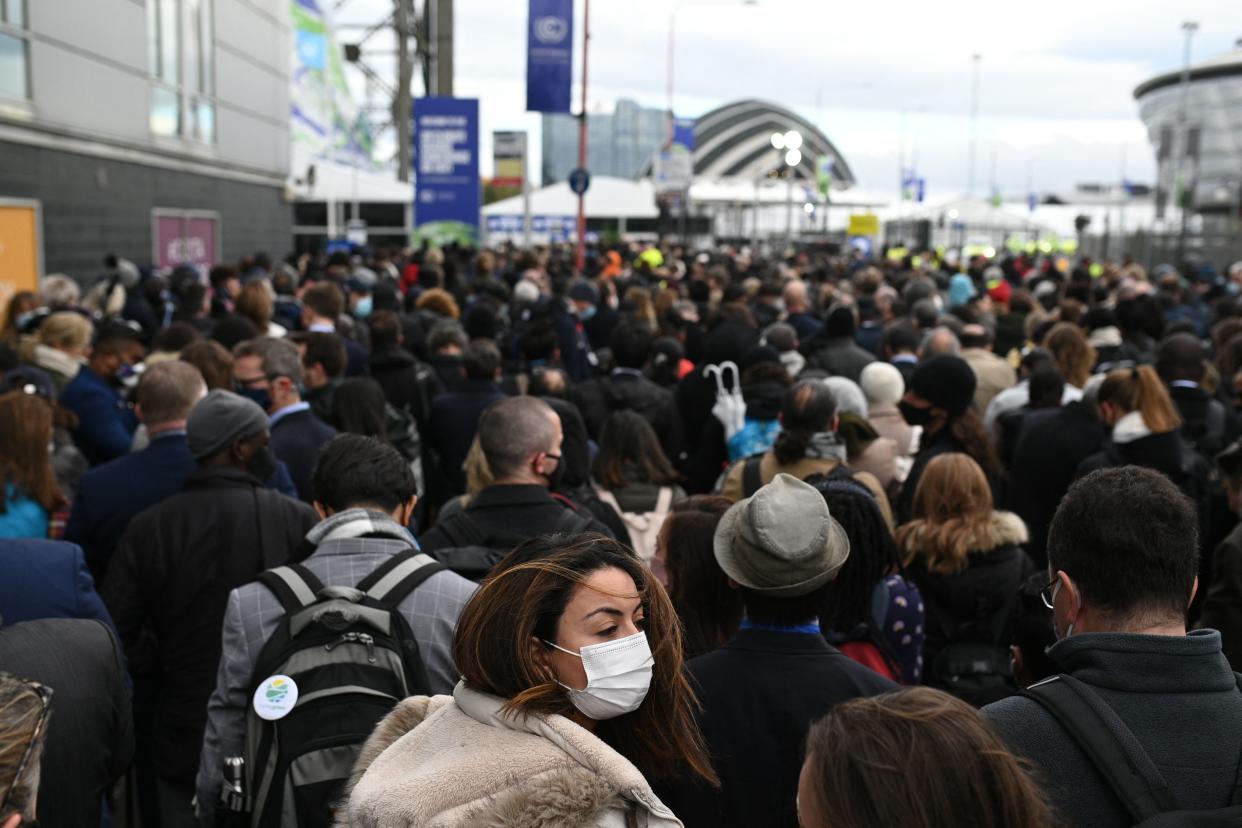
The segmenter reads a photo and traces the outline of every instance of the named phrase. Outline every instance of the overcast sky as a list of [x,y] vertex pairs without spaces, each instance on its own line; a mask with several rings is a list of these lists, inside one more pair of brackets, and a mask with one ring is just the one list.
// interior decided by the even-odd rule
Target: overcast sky
[[[1116,182],[1124,169],[1129,180],[1148,183],[1154,176],[1154,157],[1132,95],[1135,86],[1154,74],[1181,67],[1183,19],[1201,24],[1193,43],[1192,62],[1228,51],[1242,35],[1242,0],[943,0],[931,3],[913,1],[760,0],[596,0],[591,6],[589,111],[609,111],[617,98],[631,98],[646,106],[665,107],[667,39],[671,12],[676,4],[676,104],[677,115],[695,116],[735,99],[757,97],[786,105],[818,125],[850,163],[862,187],[870,191],[897,190],[902,111],[906,109],[905,156],[916,160],[932,197],[966,190],[972,53],[981,54],[976,193],[987,192],[994,158],[996,184],[1007,194],[1026,191],[1028,170],[1036,190],[1065,189],[1078,182]],[[483,174],[491,172],[490,133],[498,129],[528,129],[537,184],[540,117],[524,112],[526,3],[522,0],[456,0],[456,96],[480,98]],[[392,8],[389,0],[345,0],[335,19],[374,22]],[[580,64],[582,1],[576,0],[575,63]],[[580,65],[575,70],[574,108],[580,99]],[[376,37],[375,48],[391,49],[391,40]]]

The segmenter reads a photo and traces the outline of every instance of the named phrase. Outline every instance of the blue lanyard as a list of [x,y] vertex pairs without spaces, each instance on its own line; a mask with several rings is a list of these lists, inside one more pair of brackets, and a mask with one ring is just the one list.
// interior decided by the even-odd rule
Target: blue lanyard
[[814,622],[790,626],[755,622],[748,619],[742,619],[740,630],[751,630],[786,633],[820,635],[821,631],[818,622]]

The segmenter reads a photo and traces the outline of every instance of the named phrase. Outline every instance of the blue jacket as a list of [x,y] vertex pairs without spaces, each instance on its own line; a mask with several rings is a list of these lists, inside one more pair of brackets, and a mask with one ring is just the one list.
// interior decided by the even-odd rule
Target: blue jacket
[[36,539],[0,539],[0,617],[6,627],[24,621],[46,618],[71,618],[98,619],[113,628],[113,620],[96,591],[94,582],[87,568],[82,550],[79,546],[68,542]]
[[88,367],[84,366],[62,392],[59,402],[78,416],[79,424],[73,434],[75,441],[91,465],[99,465],[129,452],[137,425],[136,416],[111,384]]
[[65,539],[81,545],[92,573],[101,580],[117,543],[132,518],[149,507],[180,491],[189,475],[197,466],[190,453],[184,432],[173,432],[156,436],[145,449],[119,458],[87,472],[83,477],[65,531]]

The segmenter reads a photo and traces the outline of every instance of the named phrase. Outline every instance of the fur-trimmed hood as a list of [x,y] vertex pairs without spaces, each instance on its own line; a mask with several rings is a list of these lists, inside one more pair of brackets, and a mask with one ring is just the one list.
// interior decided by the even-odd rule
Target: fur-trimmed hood
[[[1027,529],[1022,519],[1016,514],[1005,511],[994,511],[989,521],[972,529],[967,538],[967,548],[973,553],[990,551],[1007,546],[1025,545],[1029,538]],[[925,520],[916,520],[909,523],[906,531],[902,533],[899,547],[904,556],[908,557],[919,551],[927,524]]]
[[501,714],[502,700],[467,688],[462,682],[451,697],[415,697],[402,701],[379,725],[363,747],[343,806],[337,812],[337,828],[406,828],[413,825],[441,828],[464,826],[487,828],[555,828],[563,826],[682,828],[682,824],[656,796],[638,770],[630,762],[592,734],[562,716],[516,716]]

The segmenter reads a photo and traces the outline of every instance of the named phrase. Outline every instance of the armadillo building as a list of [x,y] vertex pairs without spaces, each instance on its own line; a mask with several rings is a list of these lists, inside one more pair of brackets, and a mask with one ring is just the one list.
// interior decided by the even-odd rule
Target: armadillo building
[[[1186,90],[1186,178],[1190,183],[1189,208],[1205,218],[1205,227],[1236,217],[1242,207],[1242,39],[1233,50],[1191,65]],[[1141,84],[1133,93],[1157,157],[1158,171],[1157,205],[1164,201],[1170,207],[1176,204],[1177,161],[1183,145],[1178,136],[1181,120],[1182,96],[1182,72],[1177,70],[1158,75]]]

